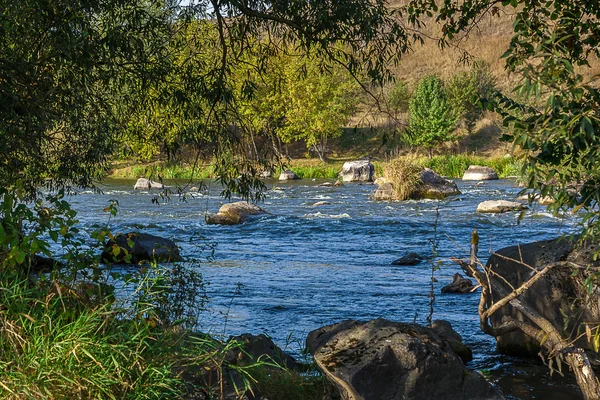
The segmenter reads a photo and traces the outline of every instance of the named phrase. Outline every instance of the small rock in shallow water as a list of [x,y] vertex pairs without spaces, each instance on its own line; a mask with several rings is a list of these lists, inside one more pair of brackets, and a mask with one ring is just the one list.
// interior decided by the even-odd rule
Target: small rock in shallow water
[[461,294],[470,293],[475,287],[470,279],[464,278],[461,274],[457,273],[453,277],[453,282],[450,284],[442,288],[441,291],[443,293],[448,293]]
[[314,202],[313,207],[316,207],[325,205],[329,205],[332,203],[325,201],[320,201],[315,203]]
[[392,265],[396,265],[411,266],[417,265],[422,262],[423,259],[419,254],[412,252],[409,253],[403,256],[392,262]]

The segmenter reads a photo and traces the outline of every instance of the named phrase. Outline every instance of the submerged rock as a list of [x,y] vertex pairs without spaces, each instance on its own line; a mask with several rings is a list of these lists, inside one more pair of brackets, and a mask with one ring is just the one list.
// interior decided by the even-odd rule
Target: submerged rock
[[233,225],[243,223],[248,221],[252,218],[257,216],[270,214],[258,206],[244,201],[229,203],[222,206],[217,214],[209,215],[206,220],[207,224]]
[[308,334],[306,344],[318,367],[324,372],[325,376],[339,388],[343,399],[352,400],[394,400],[409,399],[413,400],[454,399],[502,399],[501,395],[480,374],[467,370],[459,357],[454,351],[448,341],[432,330],[415,324],[409,324],[380,319],[365,322],[350,320],[323,327]]
[[497,180],[499,179],[496,171],[492,168],[484,166],[474,165],[470,165],[463,175],[462,180],[475,180],[479,181],[490,180]]
[[159,182],[152,181],[145,178],[139,178],[136,182],[134,186],[134,190],[140,190],[165,189],[165,185]]
[[464,278],[460,273],[455,273],[453,276],[453,281],[448,285],[442,288],[441,291],[442,293],[455,294],[463,294],[472,292],[475,287],[473,283],[470,279]]
[[313,207],[323,206],[326,205],[330,205],[331,203],[327,201],[320,201],[315,203],[314,202]]
[[506,212],[527,210],[529,208],[523,204],[519,202],[503,200],[489,200],[481,203],[477,206],[476,212],[483,213],[502,213]]
[[119,234],[115,236],[114,240],[109,240],[106,245],[101,257],[105,262],[120,264],[138,264],[142,262],[173,262],[182,261],[177,245],[171,240],[145,233],[133,232],[123,234]]
[[356,161],[344,162],[342,170],[339,174],[340,178],[345,182],[371,182],[373,177],[374,171],[374,167],[369,160],[360,160]]
[[300,179],[296,173],[295,172],[288,169],[282,171],[281,172],[278,179],[281,181],[288,180],[295,180]]
[[393,265],[412,266],[420,264],[423,260],[423,259],[419,254],[412,252],[410,252],[399,258],[391,263]]

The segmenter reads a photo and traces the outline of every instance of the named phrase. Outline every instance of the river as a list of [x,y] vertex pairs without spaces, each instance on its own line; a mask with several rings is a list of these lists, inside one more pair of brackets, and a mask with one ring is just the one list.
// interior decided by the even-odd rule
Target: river
[[[111,198],[119,201],[119,214],[110,223],[113,232],[141,231],[173,239],[180,245],[184,256],[201,262],[198,267],[207,283],[208,309],[203,314],[200,329],[214,334],[267,333],[280,346],[293,353],[298,352],[308,331],[345,319],[366,320],[379,317],[400,321],[424,323],[429,311],[430,264],[426,262],[416,266],[392,266],[391,262],[409,251],[430,257],[435,245],[441,266],[436,273],[434,319],[447,319],[473,349],[475,359],[467,367],[481,370],[511,399],[581,399],[573,378],[550,377],[547,368],[535,360],[517,360],[496,354],[494,340],[479,330],[477,311],[479,292],[467,295],[442,295],[439,290],[461,269],[448,260],[451,256],[466,257],[472,229],[476,227],[480,236],[480,257],[485,261],[490,251],[511,245],[552,238],[572,230],[575,222],[572,218],[555,218],[542,206],[533,207],[520,222],[517,213],[495,214],[479,214],[475,212],[478,202],[490,199],[513,199],[520,190],[511,180],[490,181],[477,187],[476,182],[456,181],[463,195],[441,201],[374,202],[370,197],[375,188],[373,184],[349,184],[339,187],[318,186],[322,181],[268,182],[269,189],[261,206],[272,214],[239,226],[205,225],[205,212],[216,212],[225,200],[219,196],[220,187],[213,182],[203,194],[191,196],[184,202],[175,197],[158,205],[150,201],[157,193],[133,192],[133,181],[107,179],[100,187],[104,193],[83,192],[70,198],[83,227],[90,230],[106,223],[108,218],[102,211]],[[216,243],[213,261],[207,261],[209,252],[200,248],[208,243]],[[317,201],[328,201],[330,205],[312,207]]]

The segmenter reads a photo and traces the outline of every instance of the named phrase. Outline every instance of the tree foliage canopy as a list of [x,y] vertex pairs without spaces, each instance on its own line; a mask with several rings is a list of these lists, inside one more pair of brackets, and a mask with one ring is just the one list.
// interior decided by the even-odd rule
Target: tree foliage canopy
[[[230,118],[235,94],[235,65],[252,52],[258,60],[292,45],[302,53],[310,52],[323,61],[324,69],[336,64],[344,67],[350,74],[381,82],[390,77],[387,66],[392,65],[409,46],[408,35],[384,0],[368,1],[345,0],[334,2],[304,1],[241,2],[236,0],[195,2],[183,7],[171,0],[28,0],[17,2],[2,0],[0,23],[0,150],[3,165],[0,184],[11,187],[19,178],[33,194],[42,183],[52,187],[90,186],[107,167],[115,148],[116,139],[125,133],[151,140],[160,132],[166,146],[172,150],[180,142],[193,143],[199,151],[215,154],[218,161],[217,171],[230,194],[236,190],[248,196],[258,181],[237,179],[254,173],[265,160],[248,160],[237,129],[233,129]],[[259,61],[254,67],[260,73],[266,66]]]
[[449,103],[443,81],[437,77],[433,76],[427,76],[420,81],[411,98],[409,104],[410,116],[410,125],[409,132],[407,136],[408,142],[414,145],[421,146],[431,151],[434,147],[445,142],[452,140],[454,137],[453,133],[456,127],[457,119],[453,109]]

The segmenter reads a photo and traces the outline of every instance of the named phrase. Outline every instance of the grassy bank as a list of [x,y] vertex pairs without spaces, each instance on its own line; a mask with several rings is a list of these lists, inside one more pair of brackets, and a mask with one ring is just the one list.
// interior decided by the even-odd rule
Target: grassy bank
[[470,165],[477,165],[491,167],[497,172],[500,178],[517,177],[521,176],[522,163],[514,157],[502,157],[486,158],[463,154],[451,155],[435,156],[430,159],[426,158],[418,158],[419,164],[432,169],[440,175],[456,179],[461,178],[464,173]]
[[[456,154],[454,155],[441,155],[430,158],[420,156],[416,159],[419,164],[432,169],[442,176],[453,178],[461,178],[469,165],[489,166],[495,170],[501,178],[520,176],[522,164],[513,157],[483,157],[465,154]],[[154,163],[152,164],[141,164],[115,168],[109,176],[113,178],[132,179],[143,177],[170,179],[186,179],[198,180],[216,178],[212,165],[206,164],[194,169],[189,165],[177,165],[165,163]],[[334,160],[324,163],[317,159],[295,159],[290,161],[287,167],[292,170],[302,179],[336,179],[343,166],[344,161]],[[382,161],[373,161],[376,176],[383,176]],[[274,179],[278,178],[281,167],[275,172]]]

